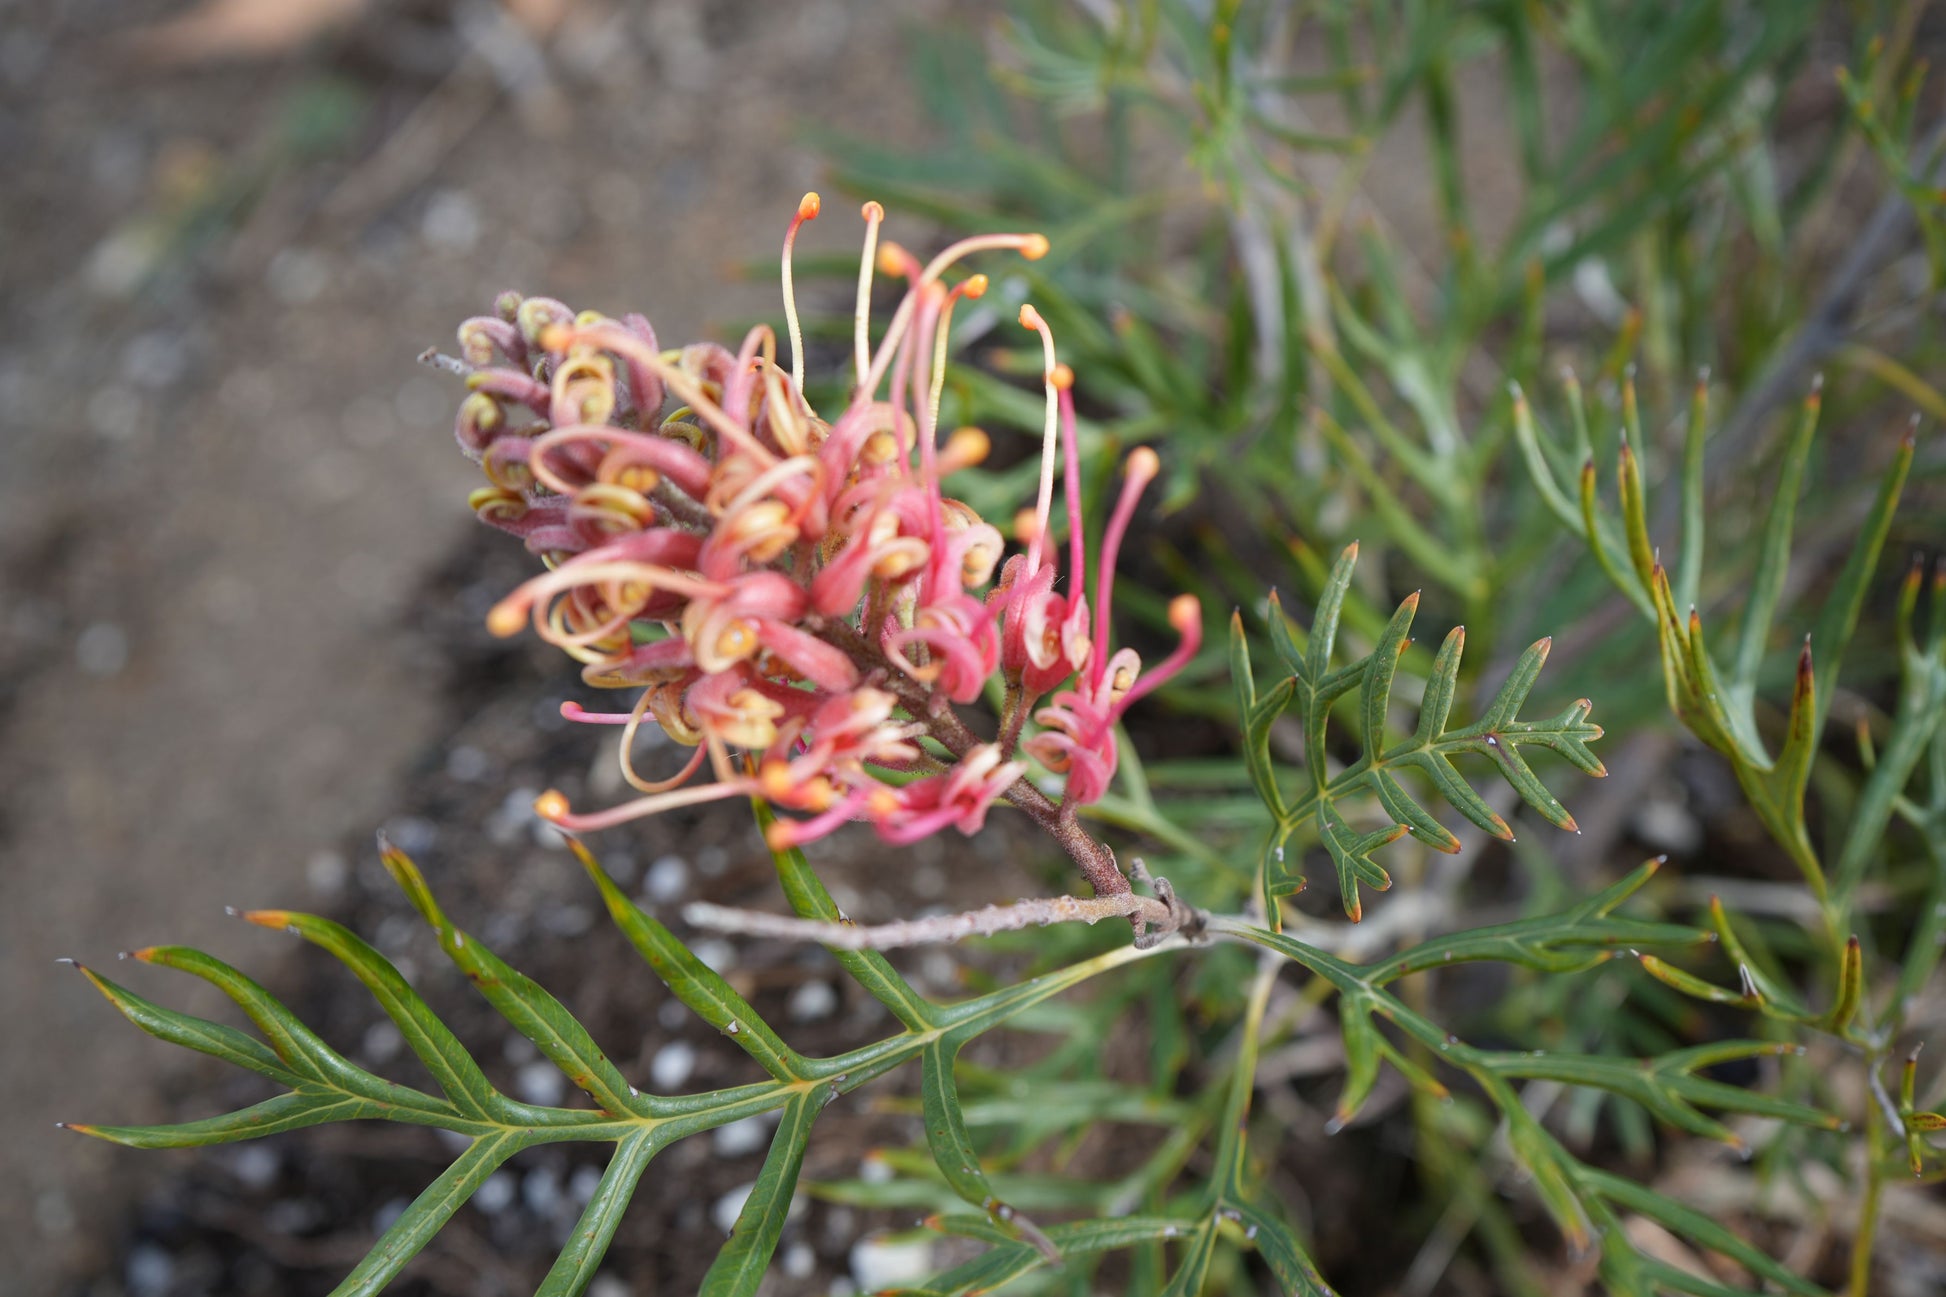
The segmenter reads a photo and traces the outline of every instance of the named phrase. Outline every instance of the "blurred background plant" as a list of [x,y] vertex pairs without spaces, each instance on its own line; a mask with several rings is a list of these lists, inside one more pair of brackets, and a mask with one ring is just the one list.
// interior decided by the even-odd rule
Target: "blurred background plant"
[[[1212,616],[1237,605],[1259,697],[1297,675],[1317,629],[1309,609],[1341,596],[1340,657],[1357,662],[1389,640],[1394,606],[1417,587],[1426,626],[1465,625],[1465,656],[1407,647],[1395,674],[1402,701],[1443,680],[1458,723],[1485,715],[1534,638],[1555,636],[1536,715],[1593,697],[1607,782],[1542,770],[1575,811],[1576,837],[1521,819],[1514,790],[1485,787],[1451,857],[1412,837],[1360,849],[1398,883],[1347,934],[1333,885],[1295,895],[1285,932],[1378,970],[1269,980],[1235,947],[1125,967],[1092,999],[1023,1011],[1013,1043],[971,1045],[958,1069],[965,1127],[998,1196],[1038,1215],[1137,1213],[1158,1231],[1100,1271],[1090,1252],[1009,1291],[1180,1290],[1255,1292],[1265,1279],[1253,1222],[1227,1222],[1225,1189],[1258,1182],[1343,1292],[1561,1292],[1589,1282],[1594,1264],[1543,1222],[1602,1228],[1603,1285],[1706,1293],[1772,1285],[1924,1293],[1939,1284],[1942,1212],[1923,1187],[1940,1176],[1920,1119],[1939,1106],[1938,1062],[1898,1065],[1946,1017],[1935,972],[1946,794],[1937,644],[1896,579],[1908,551],[1936,563],[1946,465],[1926,428],[1905,448],[1905,414],[1937,416],[1938,96],[1922,73],[1937,21],[1923,4],[1478,4],[1153,4],[1014,4],[977,55],[960,32],[910,34],[911,86],[933,122],[922,151],[825,138],[845,184],[952,232],[1039,227],[1055,249],[956,321],[977,362],[953,371],[946,419],[1037,430],[1039,351],[1004,327],[1028,298],[1050,319],[1077,374],[1090,494],[1113,491],[1112,465],[1137,441],[1161,448],[1172,515],[1130,550],[1158,590],[1195,589]],[[1343,877],[1319,818],[1276,841],[1277,797],[1352,768],[1389,716],[1351,690],[1324,715],[1256,707],[1212,632],[1204,661],[1164,693],[1177,718],[1135,733],[1097,820],[1201,906],[1233,910],[1277,873]],[[1714,933],[1730,959],[1684,953],[1564,975],[1586,959],[1511,936],[1494,962],[1383,986],[1460,929],[1574,913],[1624,876],[1635,916]],[[857,1175],[809,1170],[819,1209],[965,1210],[927,1152],[892,1142]],[[995,939],[965,975],[978,990],[1098,952],[1110,934],[1056,931]],[[998,469],[966,497],[990,517],[1021,499],[1033,455],[996,436]],[[1450,1099],[1422,1080],[1440,1046],[1408,1025],[1434,1019],[1466,1041]],[[1851,1132],[1752,1118],[1765,1103],[1836,1115]],[[975,1288],[1020,1258],[1003,1244],[952,1281]],[[1665,1100],[1688,1091],[1735,1113],[1716,1126]],[[1163,598],[1118,600],[1166,643]],[[1381,834],[1399,810],[1348,802],[1348,822]],[[1103,1133],[1103,1120],[1168,1129],[1152,1148]],[[1815,638],[1806,702],[1790,703],[1804,634]],[[835,319],[810,333],[840,355],[849,328]],[[1647,1092],[1626,1080],[1648,1056],[1665,1064]],[[1204,1221],[1188,1254],[1158,1232]],[[1674,859],[1654,877],[1630,869],[1653,851]],[[1658,549],[1671,556],[1668,600],[1657,599]],[[1823,370],[1814,423],[1798,411]],[[1248,1139],[1220,1136],[1248,1110]],[[1780,1049],[1736,1054],[1745,1035]]]

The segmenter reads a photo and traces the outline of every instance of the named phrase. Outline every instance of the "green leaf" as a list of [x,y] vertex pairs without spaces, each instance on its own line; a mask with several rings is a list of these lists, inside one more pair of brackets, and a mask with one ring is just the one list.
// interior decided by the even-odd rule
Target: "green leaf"
[[73,964],[128,1020],[153,1037],[238,1065],[293,1089],[302,1079],[280,1058],[260,1042],[235,1028],[161,1007],[78,963]]
[[571,848],[597,886],[613,921],[683,1005],[735,1042],[772,1076],[787,1082],[804,1078],[802,1060],[727,982],[621,891],[579,839],[569,838]]
[[338,1092],[327,1092],[309,1086],[218,1117],[169,1125],[132,1126],[61,1123],[64,1128],[129,1147],[150,1149],[198,1147],[246,1140],[334,1121],[397,1116],[383,1104]]
[[1199,1297],[1203,1293],[1213,1259],[1218,1233],[1216,1216],[1212,1215],[1197,1225],[1189,1234],[1182,1257],[1161,1297]]
[[[890,1010],[898,1021],[911,1030],[923,1030],[934,1025],[934,1010],[878,951],[827,948],[848,974]],[[800,916],[827,921],[847,921],[798,848],[771,851],[786,897]],[[776,817],[766,803],[752,801],[760,832],[767,832]]]
[[761,1284],[778,1241],[781,1236],[816,1117],[838,1092],[827,1084],[796,1093],[784,1106],[782,1117],[757,1180],[738,1215],[729,1238],[717,1256],[699,1288],[699,1297],[751,1297]]
[[332,1292],[332,1297],[373,1297],[384,1289],[478,1189],[523,1143],[514,1133],[501,1131],[478,1138],[414,1200],[383,1234],[371,1250]]
[[1808,1297],[1825,1297],[1823,1289],[1783,1266],[1710,1217],[1671,1198],[1617,1176],[1584,1165],[1577,1168],[1576,1179],[1584,1188],[1625,1209],[1650,1218],[1679,1236],[1726,1257],[1792,1293]]
[[470,1054],[390,962],[345,927],[324,918],[287,911],[250,911],[240,917],[260,926],[291,931],[330,952],[348,967],[368,989],[457,1110],[470,1116],[486,1119],[493,1113],[497,1094]]
[[1358,556],[1358,544],[1354,541],[1345,548],[1335,563],[1319,599],[1309,636],[1302,672],[1303,678],[1314,686],[1322,682],[1329,671],[1332,653],[1344,600]]
[[1242,1224],[1246,1239],[1254,1245],[1275,1277],[1282,1291],[1297,1297],[1335,1297],[1335,1291],[1328,1285],[1292,1229],[1270,1209],[1246,1201],[1231,1201],[1227,1206]]
[[538,1289],[534,1297],[580,1297],[592,1281],[640,1179],[660,1144],[655,1129],[646,1129],[620,1139],[616,1151],[594,1193],[574,1227],[568,1241]]
[[1796,504],[1802,489],[1802,480],[1821,407],[1821,389],[1816,386],[1806,399],[1784,456],[1781,475],[1774,492],[1738,642],[1730,682],[1742,699],[1751,697],[1787,575]]
[[924,1129],[933,1160],[946,1182],[963,1200],[984,1211],[1001,1226],[1035,1246],[1052,1262],[1059,1258],[1042,1230],[997,1197],[982,1169],[962,1112],[953,1066],[966,1033],[956,1031],[930,1042],[921,1053],[921,1098]]
[[605,1112],[617,1116],[650,1109],[565,1006],[531,979],[508,966],[482,944],[457,929],[438,907],[415,865],[398,850],[381,843],[381,859],[437,935],[442,950],[495,1009]]

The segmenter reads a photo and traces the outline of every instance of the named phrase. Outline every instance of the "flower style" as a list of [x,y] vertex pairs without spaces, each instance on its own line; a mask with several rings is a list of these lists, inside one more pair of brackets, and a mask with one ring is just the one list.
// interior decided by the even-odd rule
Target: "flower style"
[[[1052,332],[1031,305],[1020,315],[1044,346],[1046,407],[1037,508],[1015,523],[1026,550],[1007,559],[1001,531],[942,491],[946,477],[987,457],[988,437],[972,427],[941,435],[939,412],[954,307],[988,292],[987,276],[945,277],[968,254],[1006,249],[1035,260],[1049,250],[1040,234],[989,234],[959,241],[926,263],[880,236],[883,208],[867,203],[854,330],[854,383],[845,410],[828,423],[804,399],[802,338],[791,284],[795,235],[822,206],[810,193],[788,225],[781,265],[791,364],[780,366],[776,333],[759,325],[732,351],[707,343],[666,351],[644,317],[577,313],[553,299],[502,295],[493,313],[460,326],[460,357],[440,362],[466,378],[455,435],[489,480],[470,500],[482,520],[520,537],[547,567],[494,607],[488,626],[504,636],[528,626],[578,659],[590,685],[640,690],[632,710],[600,715],[567,705],[570,720],[623,726],[622,768],[638,799],[585,814],[551,791],[537,809],[565,829],[591,830],[676,807],[739,796],[762,797],[787,813],[769,831],[777,847],[811,841],[854,819],[869,822],[886,841],[905,844],[949,826],[974,833],[995,800],[1019,806],[1061,839],[1103,895],[1129,888],[1111,855],[1076,826],[1074,811],[1105,793],[1115,772],[1115,725],[1130,704],[1181,668],[1198,648],[1201,611],[1188,595],[1170,605],[1181,646],[1146,676],[1131,649],[1107,657],[1115,559],[1142,488],[1158,471],[1153,451],[1135,451],[1098,558],[1093,619],[1087,594],[1072,372],[1057,362]],[[632,764],[632,738],[646,719],[695,752],[673,776],[647,779]],[[980,698],[997,672],[1006,691],[997,741],[980,742],[953,710]],[[907,291],[875,346],[869,311],[875,273],[904,279]],[[1068,540],[1064,591],[1050,528],[1057,456],[1063,470]],[[1027,781],[1024,754],[1067,779],[1058,805]],[[1044,730],[1021,742],[1030,713]],[[707,761],[715,780],[693,783]]]

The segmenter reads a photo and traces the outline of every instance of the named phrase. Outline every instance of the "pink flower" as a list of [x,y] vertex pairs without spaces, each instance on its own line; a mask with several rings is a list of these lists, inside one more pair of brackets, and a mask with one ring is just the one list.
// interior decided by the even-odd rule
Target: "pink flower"
[[[489,628],[504,636],[527,626],[581,660],[590,685],[640,690],[633,708],[609,715],[564,708],[570,720],[623,726],[623,775],[642,796],[606,811],[577,815],[557,792],[541,798],[540,813],[569,829],[589,829],[728,797],[759,796],[801,817],[779,821],[776,843],[806,842],[854,819],[901,844],[950,826],[972,833],[998,798],[1054,815],[1011,754],[1033,699],[1078,676],[1075,689],[1056,695],[1027,749],[1069,776],[1067,807],[1100,795],[1114,771],[1113,726],[1128,702],[1174,671],[1195,649],[1194,602],[1180,619],[1185,646],[1146,678],[1126,649],[1104,665],[1115,552],[1155,455],[1138,450],[1103,553],[1093,626],[1085,593],[1072,375],[1055,361],[1051,333],[1030,306],[1021,321],[1040,332],[1047,361],[1047,408],[1038,509],[1022,530],[1028,550],[1006,562],[1001,532],[942,489],[948,475],[986,458],[987,435],[966,427],[942,438],[938,417],[955,305],[987,292],[984,274],[948,283],[943,276],[967,254],[1008,248],[1032,260],[1048,251],[1041,235],[985,234],[953,245],[926,264],[878,236],[883,209],[868,203],[855,328],[855,384],[847,408],[828,424],[807,403],[790,259],[798,231],[822,206],[807,194],[787,229],[781,263],[791,363],[783,369],[772,329],[752,328],[735,352],[710,343],[665,351],[646,319],[578,314],[556,300],[508,295],[460,328],[461,359],[441,362],[467,375],[455,435],[489,480],[471,499],[482,519],[521,538],[550,568],[519,586],[491,611]],[[694,753],[667,778],[646,778],[631,763],[635,729],[650,720]],[[1013,687],[998,743],[975,740],[951,710],[980,698],[997,669]],[[1065,592],[1047,548],[1057,443],[1063,452],[1069,541]],[[875,347],[868,313],[874,269],[905,278],[908,289]],[[1127,887],[1109,864],[1097,885]],[[707,762],[714,782],[692,783]]]

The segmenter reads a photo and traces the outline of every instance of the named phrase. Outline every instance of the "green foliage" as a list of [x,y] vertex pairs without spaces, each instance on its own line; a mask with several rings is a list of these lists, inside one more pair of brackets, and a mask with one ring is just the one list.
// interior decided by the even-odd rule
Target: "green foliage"
[[[1452,761],[1460,753],[1486,757],[1527,804],[1558,827],[1578,832],[1574,819],[1535,774],[1520,750],[1529,746],[1553,751],[1592,776],[1607,774],[1588,746],[1603,730],[1586,719],[1592,704],[1583,698],[1548,721],[1516,719],[1547,657],[1551,641],[1543,639],[1524,652],[1480,719],[1462,728],[1448,728],[1465,640],[1463,628],[1448,634],[1431,667],[1415,732],[1393,745],[1385,742],[1393,688],[1419,599],[1417,593],[1404,599],[1369,654],[1335,670],[1330,666],[1344,600],[1359,553],[1355,543],[1344,551],[1331,573],[1309,634],[1300,643],[1273,593],[1268,611],[1271,640],[1290,674],[1259,696],[1240,615],[1231,620],[1232,676],[1244,725],[1246,762],[1254,785],[1274,818],[1263,856],[1263,897],[1267,912],[1276,913],[1275,901],[1305,885],[1286,848],[1297,827],[1312,819],[1335,867],[1344,911],[1355,923],[1363,916],[1358,884],[1386,891],[1392,880],[1370,853],[1408,834],[1440,851],[1458,852],[1460,841],[1407,792],[1400,775],[1416,771],[1453,807],[1485,832],[1510,842],[1514,835],[1504,819],[1467,783]],[[1307,785],[1295,798],[1284,795],[1269,754],[1272,725],[1293,712],[1303,735]],[[1331,773],[1327,727],[1335,703],[1353,698],[1363,753],[1339,773]],[[1392,822],[1362,835],[1352,828],[1342,805],[1357,795],[1370,795]]]
[[[1804,638],[1784,739],[1774,754],[1760,735],[1756,712],[1758,680],[1786,580],[1796,507],[1822,402],[1817,391],[1806,400],[1787,449],[1755,565],[1731,665],[1718,666],[1696,604],[1704,547],[1705,388],[1701,382],[1691,412],[1682,472],[1683,526],[1675,586],[1651,543],[1649,509],[1640,462],[1641,431],[1631,382],[1623,387],[1623,420],[1618,459],[1619,526],[1599,502],[1594,458],[1586,454],[1579,475],[1580,508],[1572,507],[1551,465],[1562,452],[1543,440],[1523,396],[1515,392],[1515,424],[1524,456],[1544,499],[1564,526],[1584,540],[1608,577],[1655,622],[1669,708],[1698,738],[1727,757],[1753,808],[1773,838],[1788,851],[1822,901],[1830,890],[1805,820],[1805,793],[1830,706],[1839,663],[1852,637],[1914,455],[1914,437],[1904,436],[1814,627]],[[1855,888],[1864,850],[1889,816],[1888,791],[1871,800],[1868,817],[1840,854],[1840,892]],[[1937,705],[1918,735],[1902,736],[1898,763],[1878,783],[1890,789],[1910,773]],[[1923,717],[1931,695],[1922,665],[1917,709]]]
[[[252,911],[241,916],[261,926],[287,929],[335,955],[371,992],[438,1085],[438,1095],[393,1083],[347,1061],[246,975],[209,956],[176,946],[134,951],[137,961],[185,971],[214,985],[238,1005],[263,1037],[161,1007],[87,968],[81,970],[124,1016],[151,1035],[257,1072],[285,1090],[276,1097],[224,1116],[169,1126],[70,1125],[72,1129],[133,1148],[194,1147],[254,1138],[327,1122],[379,1120],[440,1127],[472,1141],[399,1217],[334,1292],[348,1296],[382,1291],[502,1163],[524,1148],[564,1141],[613,1143],[616,1152],[577,1226],[538,1292],[546,1297],[585,1292],[651,1158],[680,1139],[762,1112],[782,1113],[762,1172],[702,1290],[712,1296],[755,1293],[777,1244],[816,1117],[832,1100],[909,1061],[920,1059],[929,1099],[953,1133],[936,1141],[949,1180],[989,1215],[999,1238],[1022,1239],[1043,1261],[1059,1261],[1058,1247],[991,1193],[967,1144],[949,1059],[961,1043],[1098,974],[1142,956],[1129,946],[969,1000],[942,1006],[923,999],[875,952],[848,961],[864,986],[907,1022],[901,1034],[830,1058],[808,1058],[792,1050],[725,981],[616,887],[587,851],[573,844],[616,922],[676,997],[751,1055],[772,1079],[704,1094],[664,1097],[636,1091],[561,1003],[449,921],[413,862],[386,847],[386,868],[437,935],[442,950],[502,1016],[554,1063],[593,1106],[559,1107],[524,1104],[495,1090],[465,1048],[390,962],[348,930],[323,918],[286,911]],[[831,904],[799,853],[779,854],[779,875],[812,916]]]

